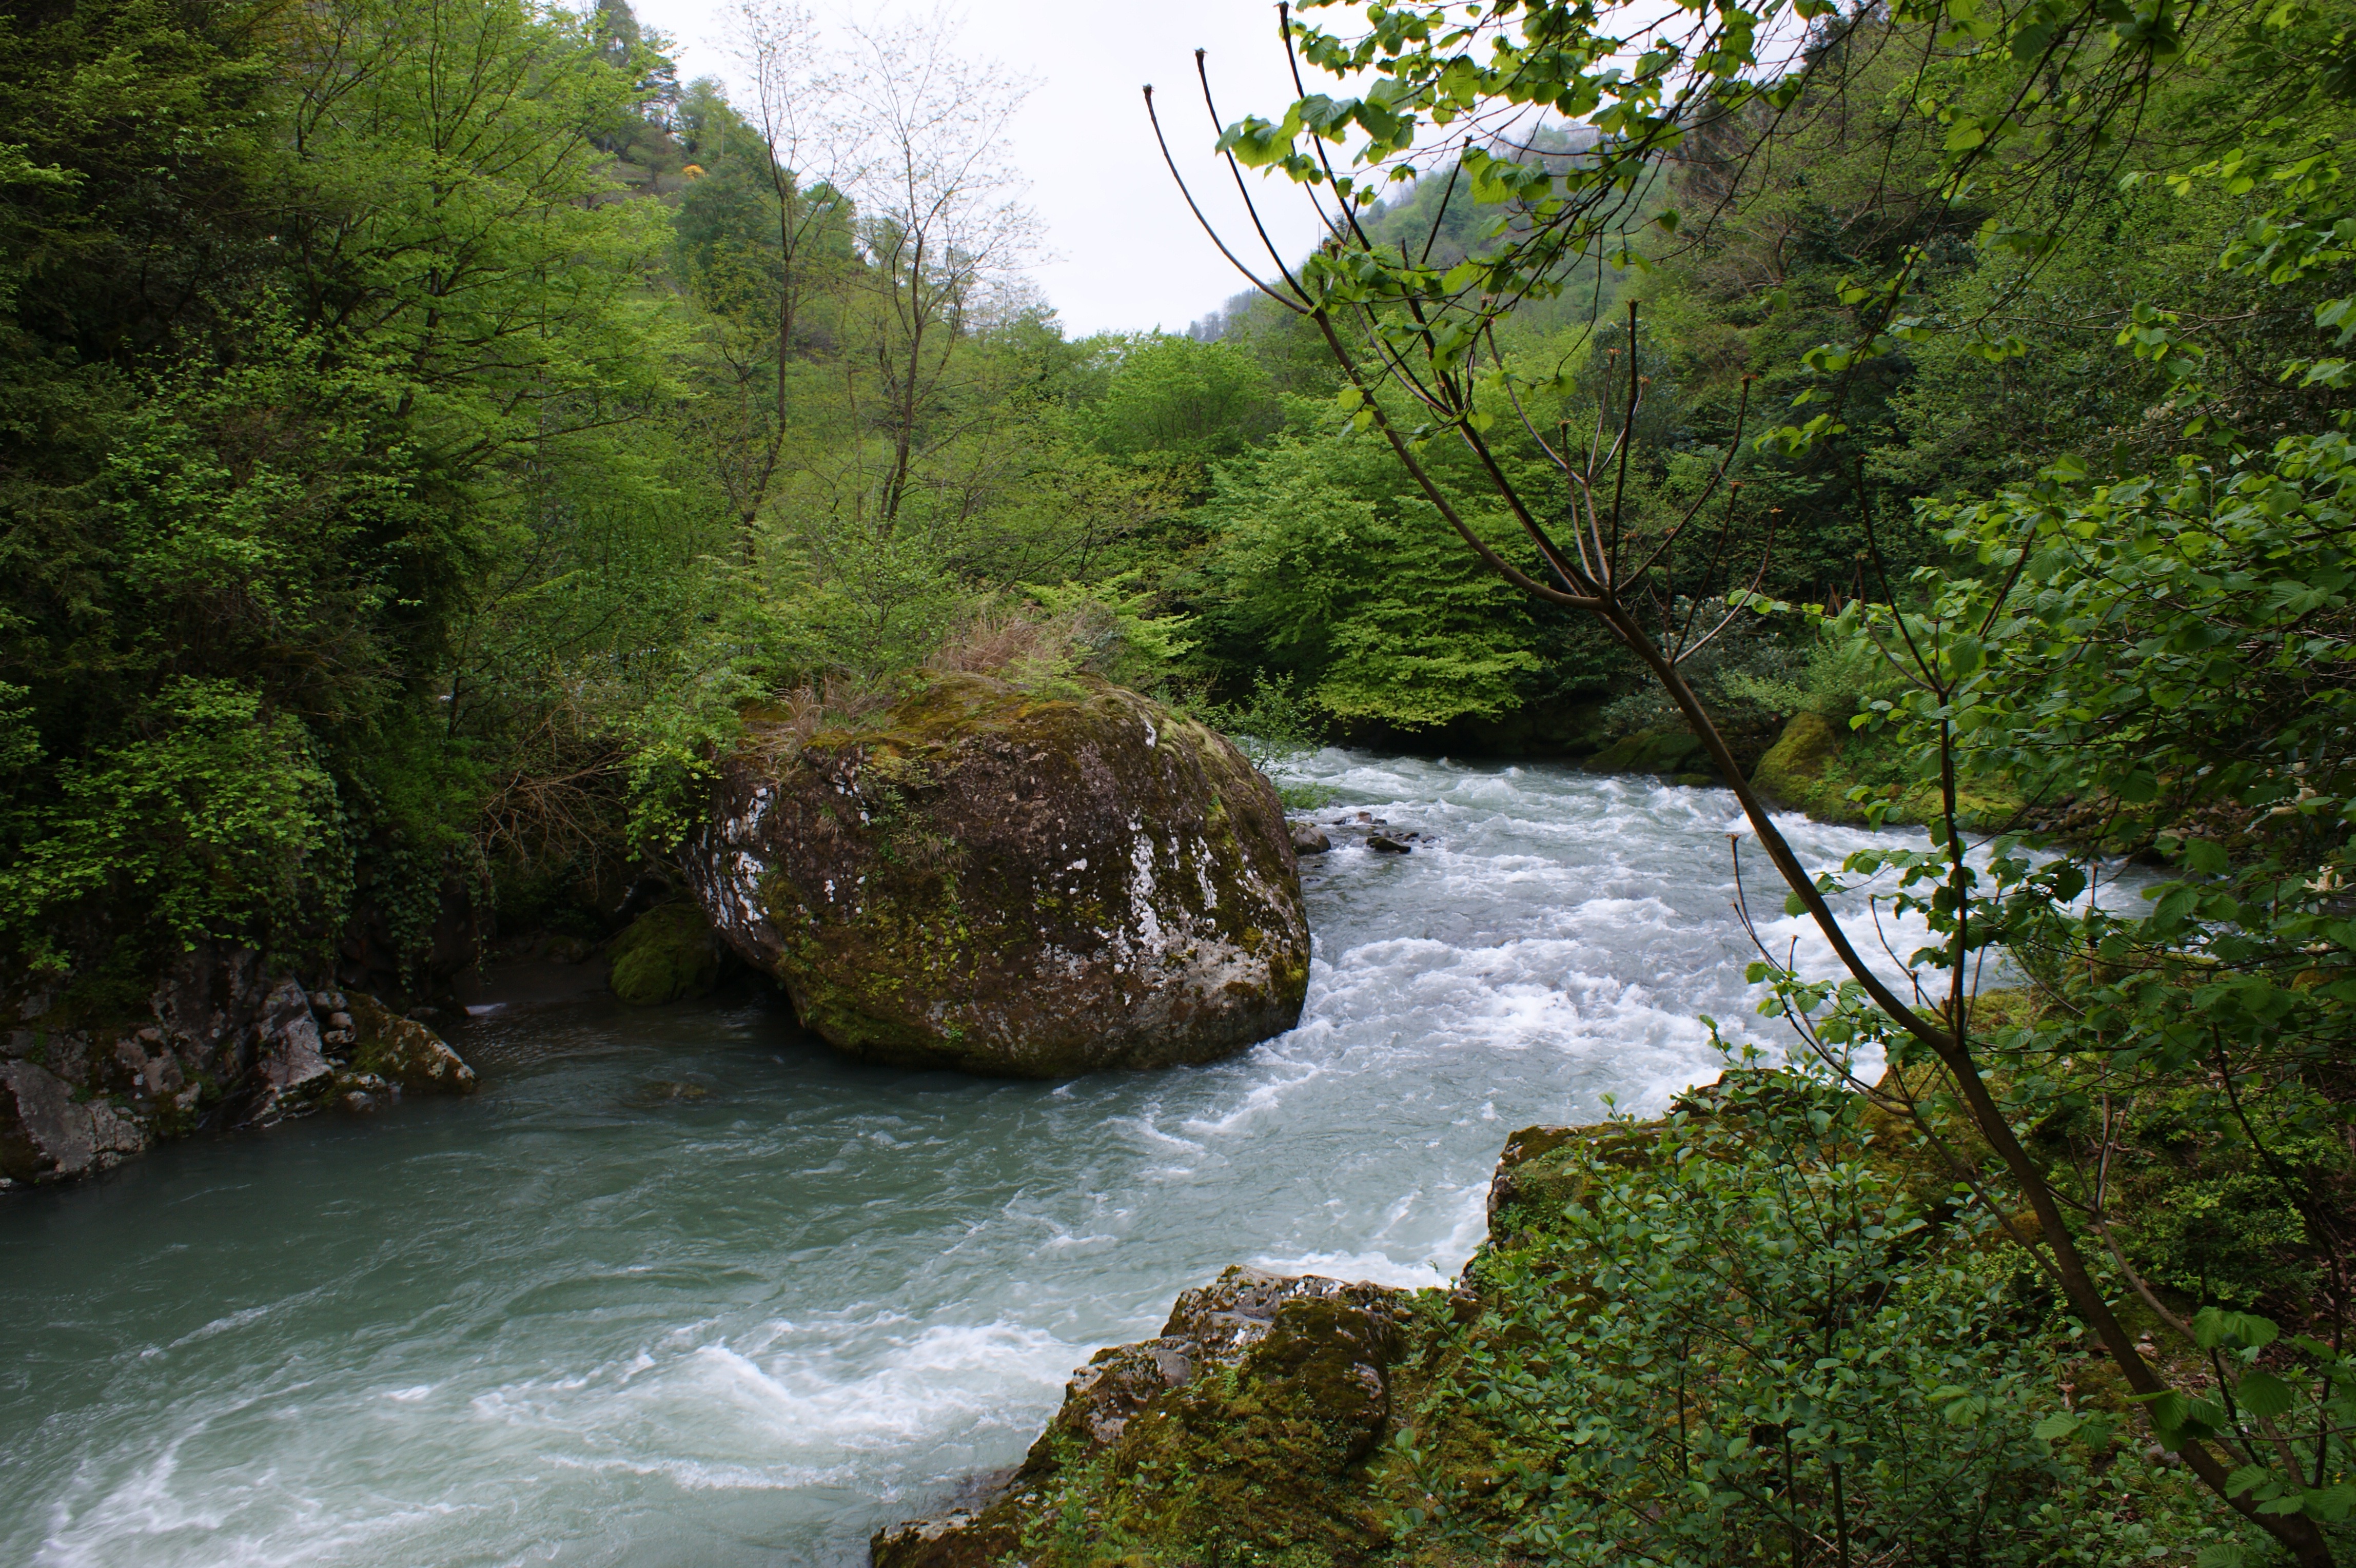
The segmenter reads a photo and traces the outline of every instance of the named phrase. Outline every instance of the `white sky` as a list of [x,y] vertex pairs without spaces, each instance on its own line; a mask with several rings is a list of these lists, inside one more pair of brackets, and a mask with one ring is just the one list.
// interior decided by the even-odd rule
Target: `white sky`
[[[1294,96],[1269,0],[1195,0],[1183,6],[1151,5],[1130,0],[967,0],[948,14],[975,57],[995,59],[1037,83],[1012,126],[1012,158],[1031,182],[1029,202],[1042,220],[1048,259],[1031,272],[1073,337],[1105,329],[1183,328],[1248,285],[1217,253],[1187,210],[1156,150],[1139,90],[1151,81],[1163,124],[1192,188],[1240,256],[1251,233],[1230,175],[1209,152],[1215,138],[1194,77],[1194,48],[1205,48],[1220,113],[1230,123],[1251,112],[1274,119]],[[672,38],[682,83],[702,74],[738,81],[725,47],[725,0],[632,0],[641,25]],[[1304,198],[1280,177],[1255,194],[1272,235],[1290,261],[1314,243],[1317,225]],[[866,0],[811,0],[819,16],[882,20],[908,12]]]

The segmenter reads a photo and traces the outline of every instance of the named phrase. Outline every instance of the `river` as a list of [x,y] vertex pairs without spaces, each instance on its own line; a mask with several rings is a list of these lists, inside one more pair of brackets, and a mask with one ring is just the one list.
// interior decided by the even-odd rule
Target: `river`
[[[167,1146],[91,1184],[0,1199],[0,1562],[47,1568],[214,1564],[829,1564],[862,1563],[871,1530],[935,1505],[961,1477],[1017,1460],[1090,1351],[1155,1332],[1173,1295],[1234,1262],[1408,1285],[1441,1283],[1480,1239],[1484,1187],[1509,1130],[1650,1111],[1719,1069],[1697,1013],[1773,1044],[1741,975],[1752,954],[1730,911],[1731,795],[1548,767],[1472,766],[1325,751],[1294,768],[1338,791],[1322,820],[1363,809],[1429,839],[1400,857],[1349,847],[1303,865],[1317,954],[1301,1027],[1214,1067],[1042,1084],[896,1072],[842,1060],[748,982],[705,1003],[637,1013],[595,998],[501,1009],[454,1036],[486,1083],[470,1101],[412,1101],[366,1122],[324,1116],[252,1137]],[[1791,820],[1789,831],[1812,865],[1900,837]],[[1779,909],[1763,928],[1821,952]]]

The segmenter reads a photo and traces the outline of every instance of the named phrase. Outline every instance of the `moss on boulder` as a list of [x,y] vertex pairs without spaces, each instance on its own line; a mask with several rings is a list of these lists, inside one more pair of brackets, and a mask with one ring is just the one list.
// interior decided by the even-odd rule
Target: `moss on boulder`
[[718,983],[723,966],[723,949],[710,919],[700,907],[686,902],[662,905],[642,915],[611,942],[607,952],[612,965],[608,984],[617,998],[631,1005],[656,1005],[703,995]]
[[[1933,820],[1941,811],[1941,796],[1935,784],[1917,777],[1906,751],[1889,732],[1854,732],[1841,721],[1805,712],[1794,715],[1752,772],[1751,783],[1775,806],[1800,811],[1819,821],[1852,824],[1869,822],[1868,803],[1878,805],[1887,824],[1921,824]],[[1994,829],[2015,817],[2022,803],[2019,795],[1980,780],[1962,788],[1958,796],[1959,817],[1965,827]],[[1849,798],[1860,786],[1867,793],[1862,800]]]
[[1794,715],[1756,767],[1751,782],[1774,804],[1805,809],[1823,783],[1828,765],[1838,758],[1843,735],[1831,720],[1821,714],[1804,712]]
[[[1592,771],[1609,773],[1644,773],[1667,776],[1701,775],[1709,763],[1700,739],[1687,730],[1644,730],[1621,737],[1587,759],[1582,766]],[[1715,775],[1702,775],[1706,781],[1715,782]]]
[[848,1053],[896,1065],[1038,1078],[1215,1059],[1294,1026],[1306,991],[1310,944],[1293,849],[1277,792],[1222,736],[1135,693],[1085,676],[1041,692],[978,674],[938,675],[856,726],[821,730],[776,754],[749,750],[726,765],[711,822],[690,849],[689,868],[701,899],[730,947],[786,986],[804,1024]]

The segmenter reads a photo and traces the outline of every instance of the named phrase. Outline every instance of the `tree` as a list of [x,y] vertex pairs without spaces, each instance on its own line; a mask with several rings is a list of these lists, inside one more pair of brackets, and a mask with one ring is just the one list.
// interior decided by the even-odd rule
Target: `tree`
[[721,138],[731,175],[749,161],[761,186],[767,229],[755,242],[743,232],[723,255],[705,255],[705,298],[731,320],[717,340],[734,381],[732,452],[721,473],[748,532],[772,493],[792,432],[796,360],[812,350],[810,303],[823,290],[839,287],[850,259],[852,209],[841,187],[855,175],[862,130],[850,119],[839,65],[820,48],[814,22],[806,10],[774,0],[745,0],[733,14],[735,55],[751,86],[749,134]]
[[888,532],[907,502],[926,423],[951,396],[958,348],[995,303],[991,291],[1031,254],[1036,224],[1016,198],[1021,179],[1002,159],[1002,136],[1026,90],[994,65],[968,62],[943,26],[921,28],[856,29],[849,94],[864,121],[867,152],[854,185],[862,210],[858,240],[866,266],[856,280],[863,303],[855,326],[874,376],[875,396],[864,419],[884,435],[889,452],[871,488],[875,524]]
[[12,775],[5,825],[5,940],[20,958],[64,968],[85,940],[148,954],[199,936],[332,944],[360,880],[399,940],[428,927],[477,798],[476,699],[456,629],[495,574],[530,575],[526,478],[580,481],[581,441],[641,414],[663,386],[659,327],[642,291],[661,232],[650,209],[617,202],[594,132],[637,101],[638,86],[582,18],[525,4],[340,0],[314,7],[70,7],[42,17],[12,96],[66,82],[60,142],[86,142],[69,166],[43,146],[6,204],[7,274],[19,284],[6,374],[36,394],[1,499],[10,583],[0,628]]

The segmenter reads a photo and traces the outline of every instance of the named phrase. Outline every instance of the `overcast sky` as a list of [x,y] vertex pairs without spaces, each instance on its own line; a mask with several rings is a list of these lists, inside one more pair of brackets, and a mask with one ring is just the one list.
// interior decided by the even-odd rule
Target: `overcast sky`
[[[1073,336],[1106,329],[1183,328],[1247,285],[1218,255],[1188,212],[1155,148],[1139,90],[1149,81],[1191,186],[1235,242],[1249,234],[1230,175],[1208,152],[1215,138],[1194,78],[1193,50],[1206,48],[1220,113],[1230,122],[1254,112],[1273,118],[1293,97],[1269,0],[1194,0],[1183,5],[1150,5],[1128,0],[968,0],[945,14],[959,25],[965,47],[1033,79],[1036,84],[1013,125],[1012,156],[1031,182],[1029,202],[1042,220],[1049,259],[1032,274]],[[701,74],[737,79],[725,45],[725,0],[632,0],[642,25],[673,38],[682,81]],[[1280,179],[1262,205],[1271,233],[1290,258],[1312,245],[1317,227],[1305,201]],[[851,15],[867,23],[916,11],[893,5],[811,0],[820,20]]]

